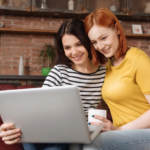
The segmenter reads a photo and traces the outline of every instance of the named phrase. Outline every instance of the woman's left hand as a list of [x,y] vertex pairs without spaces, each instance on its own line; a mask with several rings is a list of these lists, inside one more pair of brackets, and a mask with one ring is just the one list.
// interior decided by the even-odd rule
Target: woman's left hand
[[91,125],[97,126],[101,126],[102,125],[103,126],[102,131],[108,131],[113,130],[117,130],[117,127],[114,127],[111,121],[107,119],[104,117],[98,115],[94,115],[94,118],[98,120],[100,120],[100,122],[91,122]]

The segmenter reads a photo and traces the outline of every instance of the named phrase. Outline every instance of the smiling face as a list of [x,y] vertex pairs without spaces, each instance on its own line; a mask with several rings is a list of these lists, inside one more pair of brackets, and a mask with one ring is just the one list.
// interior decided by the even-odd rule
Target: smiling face
[[75,66],[82,65],[86,64],[89,60],[88,55],[88,53],[86,49],[81,43],[79,39],[75,36],[70,34],[65,34],[62,38],[62,42],[64,50],[66,56]]
[[109,58],[115,55],[118,49],[119,45],[119,41],[117,32],[111,28],[95,25],[94,24],[90,30],[89,29],[88,35],[92,43],[96,50],[103,54],[106,58]]

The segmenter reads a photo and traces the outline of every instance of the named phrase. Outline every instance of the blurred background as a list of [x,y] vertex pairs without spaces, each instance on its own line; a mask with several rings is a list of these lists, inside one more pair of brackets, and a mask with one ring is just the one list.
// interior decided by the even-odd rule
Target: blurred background
[[[74,18],[78,18],[83,19],[89,13],[96,8],[105,7],[109,9],[115,13],[119,19],[122,25],[124,26],[129,46],[136,46],[142,49],[150,56],[150,0],[0,0],[0,67],[0,88],[3,89],[8,88],[8,84],[12,89],[12,85],[15,88],[34,87],[40,86],[45,78],[47,72],[44,68],[51,68],[55,63],[55,58],[57,58],[55,41],[55,37],[58,29],[63,21],[69,19]],[[142,33],[133,33],[133,25],[137,25],[141,27]],[[42,53],[47,51],[53,51],[55,54],[50,56],[51,60],[48,60],[46,55]],[[20,74],[20,69],[22,70]]]

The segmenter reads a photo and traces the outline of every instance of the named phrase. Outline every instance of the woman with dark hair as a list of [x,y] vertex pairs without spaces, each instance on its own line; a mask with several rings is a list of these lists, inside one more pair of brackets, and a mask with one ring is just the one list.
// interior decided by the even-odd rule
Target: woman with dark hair
[[101,94],[101,88],[104,80],[105,74],[105,67],[100,66],[99,64],[95,65],[92,63],[91,44],[89,39],[84,29],[84,25],[82,21],[75,19],[74,19],[70,21],[66,21],[60,28],[57,35],[57,54],[58,52],[57,64],[51,71],[49,75],[47,77],[43,85],[43,87],[52,86],[75,85],[79,88],[84,110],[87,115],[89,107],[90,108],[97,108],[100,103],[102,103]]
[[65,34],[72,35],[76,36],[82,44],[86,49],[88,53],[89,56],[88,56],[90,60],[92,59],[91,50],[91,44],[89,39],[85,32],[84,28],[82,27],[84,27],[82,22],[76,19],[72,20],[72,22],[68,21],[67,21],[63,24],[62,25],[59,30],[57,34],[57,41],[56,39],[57,43],[57,50],[59,54],[58,57],[57,64],[65,64],[70,67],[73,62],[65,55],[64,51],[64,47],[62,41],[62,39]]
[[[44,82],[43,87],[61,86],[70,85],[75,85],[79,88],[84,110],[87,115],[87,113],[89,108],[97,108],[100,103],[102,102],[101,95],[101,88],[104,80],[105,72],[105,67],[100,66],[99,64],[95,65],[92,62],[91,46],[90,41],[84,29],[84,24],[82,21],[74,19],[75,20],[67,21],[62,24],[57,34],[57,50],[58,58],[57,65],[54,66],[51,70],[49,74]],[[20,141],[21,141],[21,132],[20,130],[15,128],[14,124],[9,125],[11,124],[4,123],[0,128],[1,132],[0,136],[1,136],[3,141],[7,144],[14,144]],[[49,145],[48,143],[49,148],[45,147],[45,149],[43,150],[53,150],[50,143]],[[58,149],[62,149],[65,148],[60,146]],[[29,144],[24,146],[29,146]],[[28,148],[24,150],[29,150]],[[44,149],[39,149],[42,150]]]
[[92,145],[87,145],[86,148],[92,150],[92,149],[101,150],[150,150],[150,58],[141,50],[135,47],[128,47],[126,42],[126,38],[123,31],[122,27],[117,18],[112,12],[107,9],[103,8],[94,11],[85,18],[85,28],[88,35],[95,49],[93,49],[93,53],[95,53],[96,60],[99,62],[102,58],[108,60],[107,66],[107,70],[105,80],[102,89],[102,95],[110,110],[112,117],[113,123],[105,118],[99,116],[95,116],[95,119],[101,120],[102,123],[91,122],[92,125],[96,125],[98,126],[103,124],[103,131],[108,131],[102,133],[93,143]]

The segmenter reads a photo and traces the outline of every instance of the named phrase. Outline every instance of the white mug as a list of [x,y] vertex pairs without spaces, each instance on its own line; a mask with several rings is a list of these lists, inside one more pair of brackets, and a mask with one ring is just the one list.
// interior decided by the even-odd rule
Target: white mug
[[[106,118],[107,113],[106,110],[100,109],[89,109],[88,112],[88,123],[93,122],[102,122],[99,120],[94,118],[93,115],[98,115]],[[89,130],[92,131],[93,131],[97,128],[99,127],[93,125],[89,125]],[[103,127],[102,125],[101,128]]]

